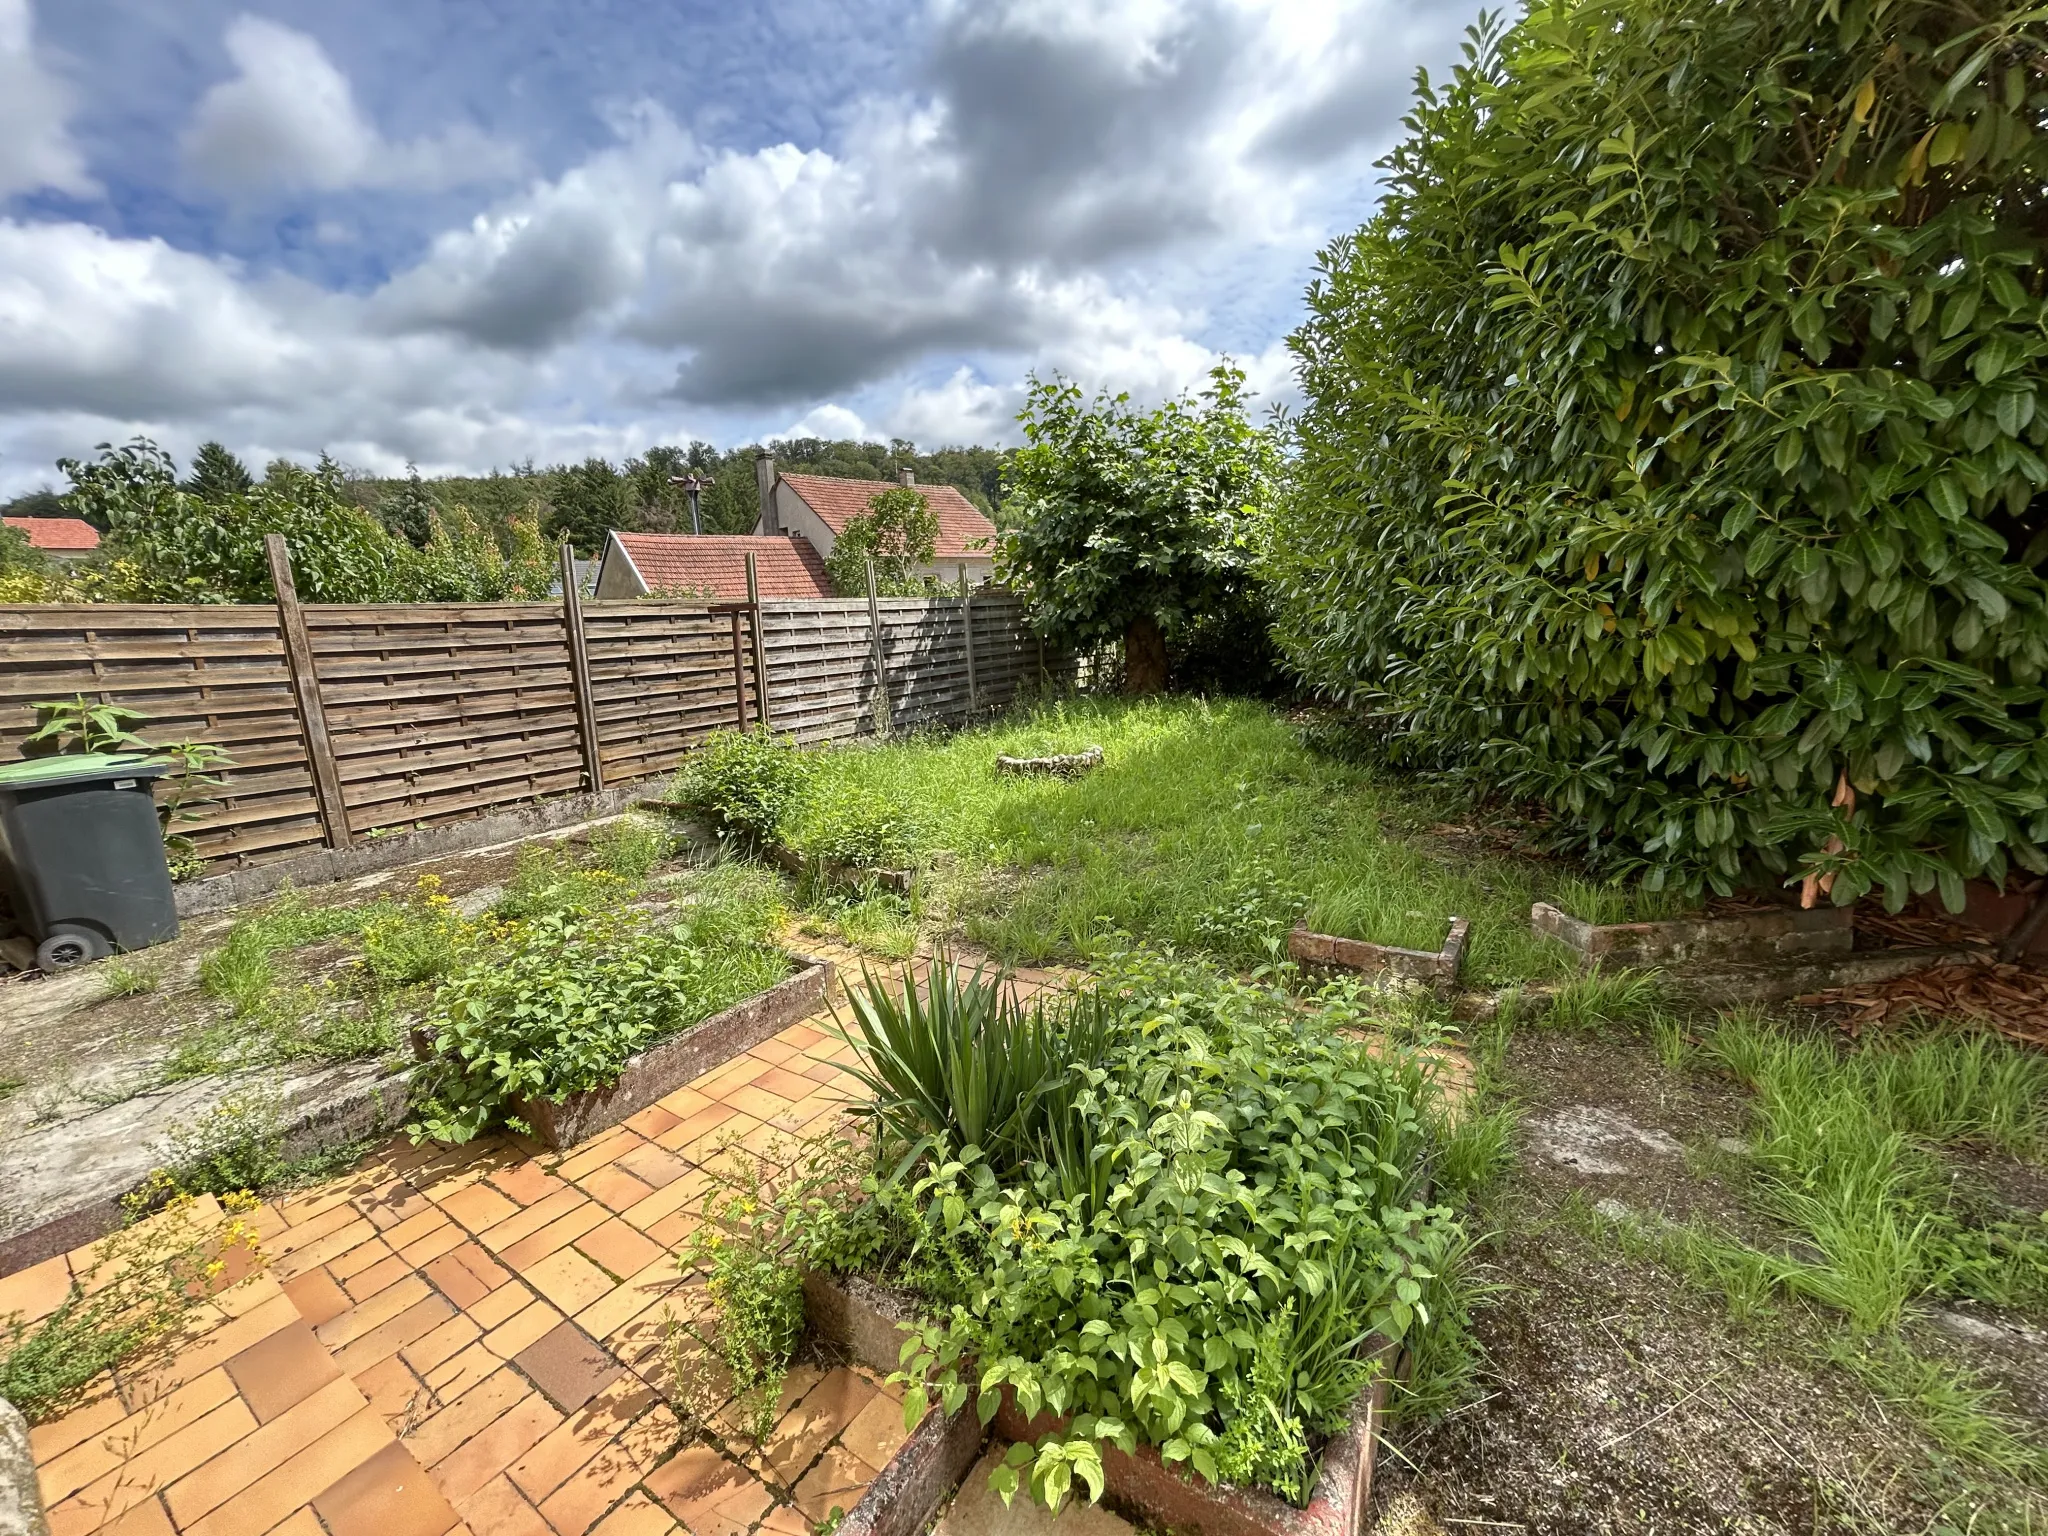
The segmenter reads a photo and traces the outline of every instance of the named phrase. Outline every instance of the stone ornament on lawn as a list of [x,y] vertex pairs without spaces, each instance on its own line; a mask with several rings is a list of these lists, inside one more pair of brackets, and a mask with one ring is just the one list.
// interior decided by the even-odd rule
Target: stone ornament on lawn
[[1103,749],[1097,745],[1075,754],[1057,754],[1027,758],[998,755],[995,760],[996,771],[1001,774],[1038,774],[1070,779],[1081,776],[1102,765]]

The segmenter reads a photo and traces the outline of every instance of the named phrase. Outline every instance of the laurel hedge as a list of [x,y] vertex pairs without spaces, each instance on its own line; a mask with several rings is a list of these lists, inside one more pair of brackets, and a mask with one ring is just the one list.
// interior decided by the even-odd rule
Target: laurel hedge
[[2048,746],[2042,735],[2048,628],[2047,402],[2048,44],[2041,12],[1985,0],[1542,0],[1515,25],[1475,30],[1464,64],[1439,86],[1423,83],[1373,221],[1327,248],[1295,346],[1305,390],[1296,489],[1269,566],[1288,660],[1307,682],[1372,709],[1397,757],[1541,800],[1598,860],[1694,891],[1782,881],[1843,903],[1879,886],[1892,908],[1930,888],[1958,907],[1964,878],[2048,869]]

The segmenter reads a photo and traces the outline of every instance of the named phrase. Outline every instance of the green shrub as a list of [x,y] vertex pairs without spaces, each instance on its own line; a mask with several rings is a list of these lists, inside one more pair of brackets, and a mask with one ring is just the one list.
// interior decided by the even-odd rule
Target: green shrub
[[670,791],[670,800],[707,817],[720,837],[753,849],[776,843],[794,814],[810,780],[812,761],[790,740],[759,726],[749,731],[722,731],[713,734],[686,762]]
[[2037,409],[2048,363],[2040,207],[2048,163],[2040,18],[2012,0],[1837,5],[1833,0],[1539,0],[1512,29],[1484,30],[1449,82],[1422,88],[1374,220],[1326,250],[1296,347],[1305,389],[1297,494],[1271,562],[1284,649],[1310,684],[1374,708],[1400,761],[1461,769],[1555,809],[1569,837],[1619,867],[1689,891],[1804,879],[1842,903],[1878,886],[1891,906],[1936,886],[1953,909],[1965,878],[2048,869],[2048,692],[2048,410]]
[[[1007,1384],[1024,1412],[1071,1415],[1068,1428],[1015,1455],[996,1479],[1013,1492],[1027,1464],[1033,1493],[1055,1507],[1077,1480],[1100,1497],[1102,1442],[1130,1450],[1141,1440],[1208,1478],[1247,1477],[1305,1503],[1315,1470],[1308,1446],[1346,1424],[1351,1404],[1381,1368],[1362,1348],[1374,1333],[1398,1341],[1443,1317],[1464,1238],[1452,1215],[1421,1198],[1435,1096],[1425,1058],[1398,1046],[1351,1037],[1366,1021],[1354,991],[1333,990],[1306,1012],[1288,995],[1156,957],[1114,959],[1094,997],[982,1031],[977,1051],[966,1029],[913,1031],[910,1071],[878,1071],[877,1111],[899,1136],[915,1130],[937,1148],[900,1181],[875,1179],[873,1207],[908,1229],[901,1272],[937,1313],[906,1354],[906,1419],[915,1421],[934,1391],[951,1410],[972,1399],[986,1421]],[[1042,1127],[1020,1160],[1015,1129],[963,1146],[962,1106],[986,1105],[985,1119]],[[999,1080],[1032,1087],[997,1096],[983,1086]]]
[[623,914],[564,911],[543,914],[512,928],[501,943],[477,955],[438,990],[430,1019],[434,1053],[416,1099],[422,1113],[413,1133],[445,1141],[465,1141],[480,1133],[521,1097],[561,1100],[574,1093],[610,1086],[634,1053],[781,980],[789,970],[787,957],[759,942],[701,946],[690,927],[644,928]]
[[814,784],[795,814],[786,839],[792,847],[806,857],[858,869],[899,868],[911,863],[920,840],[914,812],[901,798],[883,789],[836,776]]
[[591,866],[622,880],[637,882],[646,880],[656,867],[675,855],[678,840],[670,830],[642,816],[626,815],[607,823],[594,831],[589,842]]
[[842,597],[865,597],[869,567],[872,562],[878,596],[915,596],[925,591],[925,582],[914,572],[932,562],[939,522],[925,495],[914,487],[897,486],[879,491],[870,498],[868,510],[848,520],[836,538],[825,562],[834,590]]

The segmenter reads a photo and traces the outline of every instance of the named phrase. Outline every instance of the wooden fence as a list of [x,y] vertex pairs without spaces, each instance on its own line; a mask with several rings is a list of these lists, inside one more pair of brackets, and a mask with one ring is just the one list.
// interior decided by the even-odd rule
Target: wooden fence
[[300,606],[285,575],[277,606],[115,605],[0,607],[0,759],[12,758],[34,724],[32,703],[83,694],[143,712],[142,734],[154,742],[205,741],[227,749],[236,764],[192,833],[199,853],[224,868],[509,808],[548,797],[666,775],[713,730],[761,720],[809,745],[935,725],[958,725],[1006,706],[1052,673],[1016,597],[999,592],[944,599],[738,603],[625,601],[413,606]]

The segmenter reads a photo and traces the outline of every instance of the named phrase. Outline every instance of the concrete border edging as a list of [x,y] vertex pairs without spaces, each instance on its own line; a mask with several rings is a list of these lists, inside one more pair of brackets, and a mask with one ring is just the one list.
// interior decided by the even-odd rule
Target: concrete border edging
[[1537,902],[1531,908],[1532,931],[1558,940],[1579,953],[1588,963],[1630,967],[1681,966],[1712,959],[1752,963],[1771,959],[1848,953],[1854,946],[1853,909],[1833,906],[1804,909],[1790,906],[1758,912],[1597,926],[1545,902]]
[[[1134,1455],[1104,1448],[1105,1505],[1147,1527],[1204,1536],[1364,1536],[1379,1432],[1396,1351],[1390,1344],[1379,1351],[1386,1368],[1355,1404],[1347,1429],[1328,1443],[1309,1505],[1300,1510],[1266,1491],[1209,1485],[1184,1469],[1165,1465],[1155,1447],[1141,1445]],[[971,1403],[949,1417],[935,1407],[839,1527],[842,1536],[910,1536],[922,1530],[977,1460],[985,1437]],[[865,1279],[811,1273],[805,1276],[806,1316],[813,1331],[873,1370],[898,1370],[901,1341],[917,1313],[907,1297]],[[1007,1387],[991,1428],[1012,1441],[1030,1441],[1057,1428],[1062,1421],[1048,1414],[1026,1421]]]
[[346,850],[318,850],[186,882],[175,888],[176,909],[181,918],[218,912],[265,897],[287,884],[306,886],[326,884],[532,837],[616,814],[632,807],[644,794],[644,784],[635,784],[571,795],[519,808],[359,843]]
[[20,1411],[4,1399],[0,1399],[0,1536],[50,1536],[27,1424]]
[[535,1136],[554,1150],[577,1144],[649,1106],[823,1006],[835,971],[832,962],[795,956],[802,969],[774,986],[630,1057],[617,1081],[607,1088],[573,1094],[558,1103],[543,1099],[516,1100],[512,1110],[530,1125]]
[[1384,975],[1426,986],[1446,997],[1455,986],[1470,933],[1470,919],[1452,916],[1446,938],[1440,951],[1420,951],[1313,932],[1298,924],[1289,932],[1289,957],[1304,963],[1358,971],[1370,975]]

